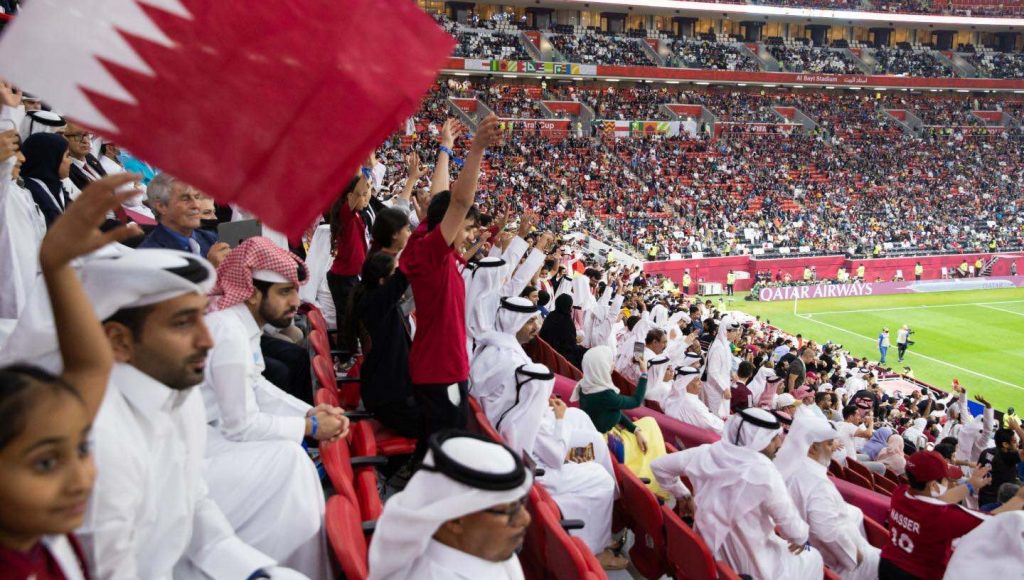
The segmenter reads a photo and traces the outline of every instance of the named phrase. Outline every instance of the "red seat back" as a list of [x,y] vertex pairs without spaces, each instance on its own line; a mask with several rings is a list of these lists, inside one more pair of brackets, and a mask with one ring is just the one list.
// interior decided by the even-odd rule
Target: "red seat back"
[[334,391],[337,395],[337,383],[335,377],[335,371],[329,355],[325,357],[318,354],[313,357],[312,363],[312,369],[315,380],[319,388],[325,388]]
[[338,406],[337,393],[332,389],[321,386],[314,394],[314,403],[317,405],[325,404],[327,405]]
[[849,482],[869,490],[875,489],[870,480],[859,473],[848,468],[844,472],[844,479]]
[[715,580],[718,574],[714,557],[700,536],[691,528],[673,511],[667,506],[662,506],[662,514],[665,527],[666,543],[666,556],[669,573],[677,580]]
[[584,556],[568,534],[561,526],[560,519],[549,504],[541,503],[536,506],[536,514],[542,525],[545,539],[545,547],[547,568],[555,579],[560,580],[596,579],[597,577],[592,574]]
[[546,540],[542,521],[537,512],[537,505],[546,504],[547,500],[540,492],[542,488],[539,484],[535,483],[528,494],[528,507],[532,517],[531,522],[528,526],[520,559],[527,577],[533,580],[546,578],[547,574],[545,567],[547,562],[545,547]]
[[307,313],[307,318],[309,321],[311,329],[320,331],[326,335],[328,333],[329,329],[327,321],[322,312],[317,307],[310,305],[312,306]]
[[358,510],[348,499],[336,494],[327,501],[325,519],[325,525],[329,542],[346,578],[350,580],[365,580],[368,576],[368,549],[365,537],[361,527]]
[[719,580],[742,580],[740,576],[731,567],[727,562],[719,560],[721,561],[717,561],[718,575]]
[[313,328],[308,335],[308,341],[315,354],[316,355],[324,357],[330,360],[332,359],[330,343],[326,332]]
[[823,576],[824,580],[841,580],[840,576],[827,567],[825,567]]
[[890,543],[890,533],[882,524],[871,518],[865,516],[863,522],[867,540],[873,546],[880,549]]
[[644,483],[626,467],[615,463],[620,487],[621,514],[626,524],[636,535],[636,542],[629,552],[631,561],[638,571],[647,578],[659,578],[665,573],[665,539],[661,508],[656,497]]
[[846,467],[874,484],[875,479],[873,472],[864,465],[853,459],[848,458]]

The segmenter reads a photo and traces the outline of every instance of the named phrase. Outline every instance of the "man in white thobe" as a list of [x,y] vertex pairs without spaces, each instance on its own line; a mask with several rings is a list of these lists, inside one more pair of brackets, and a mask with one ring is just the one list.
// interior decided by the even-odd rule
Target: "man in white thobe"
[[279,561],[313,578],[329,578],[333,576],[323,523],[325,501],[317,470],[301,444],[306,436],[322,441],[340,437],[349,425],[340,408],[322,405],[315,408],[281,390],[262,376],[265,366],[259,343],[266,324],[282,329],[291,325],[299,303],[298,288],[309,276],[301,260],[266,237],[248,238],[230,253],[218,269],[220,276],[212,294],[211,310],[205,320],[214,341],[201,390],[205,404],[208,429],[204,474],[213,498],[235,528],[240,538]]
[[501,414],[513,405],[516,394],[515,369],[532,362],[521,346],[537,336],[540,326],[539,308],[526,298],[502,298],[494,316],[494,328],[477,338],[477,347],[471,360],[470,373],[470,393],[477,399],[492,425],[496,424]]
[[709,348],[707,358],[703,394],[705,403],[711,412],[724,416],[728,415],[727,407],[729,403],[724,397],[725,392],[731,390],[732,384],[733,356],[731,352],[730,344],[738,339],[742,333],[742,326],[739,320],[730,315],[725,315],[719,322],[718,332],[714,341]]
[[77,534],[93,572],[94,579],[306,578],[294,571],[276,566],[275,560],[239,539],[217,504],[210,498],[201,472],[207,433],[203,401],[198,388],[212,341],[203,320],[207,293],[216,279],[211,264],[189,253],[167,250],[138,250],[114,259],[96,259],[83,266],[83,284],[104,319],[104,327],[117,359],[106,394],[92,430],[92,440],[98,475],[84,524]]
[[446,430],[432,436],[422,467],[411,479],[404,490],[396,494],[386,503],[369,548],[369,579],[375,580],[522,580],[524,575],[516,555],[531,519],[524,501],[533,481],[518,454],[507,447],[468,433]]
[[675,370],[675,378],[672,391],[664,405],[664,413],[668,416],[693,426],[712,431],[720,436],[723,432],[725,421],[716,414],[710,412],[699,396],[702,386],[700,371],[693,367],[680,367]]
[[878,578],[880,550],[870,545],[866,538],[861,510],[845,501],[829,478],[827,470],[832,455],[839,443],[840,435],[833,425],[824,419],[798,413],[775,461],[799,513],[810,526],[810,544],[821,552],[824,563],[845,580],[873,580]]
[[568,408],[561,400],[552,398],[554,375],[543,365],[529,364],[513,370],[516,378],[516,397],[512,407],[500,414],[495,426],[513,450],[526,453],[546,472],[537,480],[552,496],[566,519],[579,519],[585,523],[584,528],[570,532],[584,541],[605,569],[624,569],[629,562],[608,549],[611,542],[612,509],[616,493],[616,484],[606,442],[587,415],[577,408]]
[[[692,448],[656,459],[650,465],[661,487],[682,501],[696,501],[695,526],[716,558],[723,559],[740,574],[747,574],[756,580],[790,579],[795,580],[819,580],[823,575],[823,565],[820,553],[805,547],[809,529],[797,511],[781,476],[771,460],[781,444],[781,425],[775,416],[763,409],[747,408],[732,416],[726,423],[724,437],[716,443]],[[685,474],[694,486],[692,493],[678,478]]]

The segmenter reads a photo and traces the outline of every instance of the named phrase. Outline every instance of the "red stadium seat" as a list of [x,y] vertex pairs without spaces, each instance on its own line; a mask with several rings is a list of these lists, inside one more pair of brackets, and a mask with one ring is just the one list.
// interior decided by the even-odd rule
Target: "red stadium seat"
[[677,580],[714,580],[718,576],[714,557],[700,536],[691,528],[672,510],[664,504],[661,508],[665,526],[666,546],[666,558],[670,574]]
[[542,580],[547,577],[547,571],[545,567],[547,561],[545,547],[546,541],[542,521],[537,513],[537,509],[540,504],[546,504],[547,500],[540,492],[541,486],[535,483],[531,488],[528,497],[528,507],[533,519],[528,526],[520,559],[527,577],[532,580]]
[[541,522],[545,539],[546,564],[552,578],[559,580],[596,580],[600,577],[591,572],[594,564],[587,564],[587,557],[594,558],[588,549],[581,550],[568,533],[562,528],[560,519],[550,504],[543,502],[536,506],[536,515]]
[[740,576],[733,570],[731,566],[723,560],[717,561],[718,575],[719,580],[742,580]]
[[848,458],[846,466],[847,468],[872,483],[872,488],[875,481],[874,473],[866,467],[864,465],[853,459]]
[[311,306],[306,315],[310,325],[311,329],[320,331],[326,335],[330,332],[327,321],[323,314],[319,309],[312,305]]
[[[362,521],[374,521],[380,516],[383,506],[378,489],[377,473],[374,466],[386,463],[385,459],[376,455],[372,446],[372,434],[368,432],[369,427],[363,423],[354,423],[347,438],[332,442],[325,442],[320,445],[321,459],[331,484],[339,494],[344,495],[359,508]],[[355,449],[355,457],[350,442],[360,442],[361,448],[365,455],[359,453],[359,449]],[[365,442],[368,436],[371,442]]]
[[332,360],[332,352],[327,334],[319,329],[313,328],[307,338],[309,344],[315,355],[323,357],[329,360]]
[[632,530],[636,536],[636,541],[629,552],[630,559],[636,569],[644,576],[651,579],[659,578],[666,572],[665,553],[665,534],[661,508],[656,497],[644,483],[626,467],[616,462],[614,464],[620,488],[620,515],[624,524]]
[[848,468],[844,470],[844,479],[847,481],[869,490],[875,489],[870,480],[855,471]]
[[863,522],[867,540],[873,546],[880,549],[890,543],[890,536],[889,532],[884,526],[873,519],[865,516]]
[[824,570],[823,576],[824,580],[841,580],[840,576],[834,572],[826,566]]
[[368,576],[368,547],[365,535],[360,523],[359,512],[347,498],[336,494],[327,501],[325,519],[325,526],[331,548],[347,580],[365,580]]
[[338,405],[347,410],[358,408],[360,400],[360,385],[358,380],[352,379],[343,380],[339,385],[331,356],[324,357],[318,354],[313,357],[312,366],[313,375],[319,387],[333,389],[337,392]]

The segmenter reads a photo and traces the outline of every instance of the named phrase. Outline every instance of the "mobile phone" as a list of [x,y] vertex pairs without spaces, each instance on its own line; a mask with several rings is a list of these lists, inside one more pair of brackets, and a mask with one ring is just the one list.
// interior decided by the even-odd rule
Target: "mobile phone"
[[643,356],[645,349],[645,343],[638,341],[634,343],[633,349],[634,355],[639,355]]
[[243,220],[239,221],[222,223],[218,225],[218,241],[228,243],[232,248],[236,247],[242,242],[250,238],[262,235],[262,224],[257,220]]

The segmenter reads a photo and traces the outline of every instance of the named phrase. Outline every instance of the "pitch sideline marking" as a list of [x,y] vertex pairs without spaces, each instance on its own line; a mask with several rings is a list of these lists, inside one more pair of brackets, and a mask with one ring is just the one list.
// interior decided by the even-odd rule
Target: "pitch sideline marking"
[[[814,312],[810,314],[834,314],[863,313],[908,310],[931,308],[943,308],[973,306],[984,306],[998,304],[1024,303],[1024,300],[1012,300],[1006,301],[975,303],[945,304],[946,305],[924,305],[900,307],[869,309],[846,310]],[[1014,312],[1016,315],[1021,313]]]
[[[952,364],[917,352],[908,351],[906,355],[914,355],[967,373],[1004,385],[1020,390],[1024,391],[1024,387],[973,371],[969,369]],[[841,327],[817,320],[812,319],[810,316],[798,314],[802,318],[834,329],[869,341],[874,343],[876,340]]]
[[1024,316],[1024,313],[997,307],[984,304],[977,304],[977,306],[993,310],[995,310],[1020,316]]

